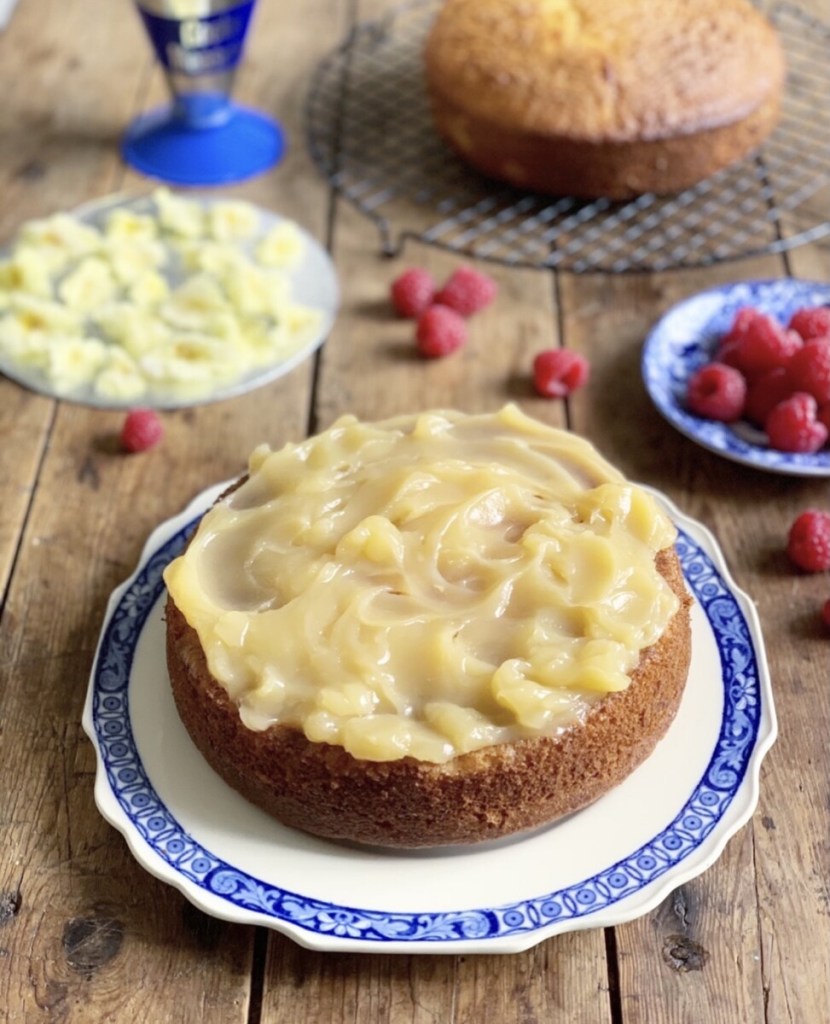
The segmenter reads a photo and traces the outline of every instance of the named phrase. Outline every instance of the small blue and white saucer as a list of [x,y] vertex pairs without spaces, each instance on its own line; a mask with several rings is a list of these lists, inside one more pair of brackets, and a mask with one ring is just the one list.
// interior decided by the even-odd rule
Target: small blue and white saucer
[[731,325],[737,310],[743,307],[753,307],[785,324],[797,308],[830,305],[830,284],[785,278],[777,280],[751,280],[724,285],[695,295],[674,306],[659,320],[646,339],[642,357],[642,374],[647,391],[662,415],[679,431],[705,448],[730,460],[767,471],[800,476],[830,476],[830,447],[813,454],[780,452],[769,447],[764,433],[745,423],[730,425],[697,417],[685,407],[684,399],[690,377],[704,364],[712,359],[719,338]]

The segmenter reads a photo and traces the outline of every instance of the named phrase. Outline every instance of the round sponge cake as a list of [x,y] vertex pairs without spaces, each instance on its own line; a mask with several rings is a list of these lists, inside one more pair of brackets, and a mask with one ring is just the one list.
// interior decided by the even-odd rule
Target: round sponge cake
[[747,155],[765,139],[777,122],[785,74],[784,56],[774,27],[746,0],[626,0],[445,0],[428,37],[424,53],[427,89],[437,130],[467,162],[485,174],[520,187],[554,194],[623,199],[647,192],[672,193],[692,185]]
[[184,555],[168,567],[167,656],[172,689],[181,719],[203,756],[232,787],[283,823],[323,837],[398,848],[473,843],[528,831],[581,809],[624,780],[651,752],[675,716],[685,685],[691,650],[688,597],[673,544],[674,528],[651,497],[627,482],[584,441],[531,420],[511,406],[497,414],[477,416],[440,412],[365,425],[346,417],[317,437],[275,453],[259,450],[252,456],[249,474],[207,513]]

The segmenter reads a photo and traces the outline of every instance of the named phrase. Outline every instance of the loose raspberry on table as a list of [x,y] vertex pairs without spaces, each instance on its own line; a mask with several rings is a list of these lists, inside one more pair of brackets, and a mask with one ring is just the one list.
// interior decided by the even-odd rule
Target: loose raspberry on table
[[792,561],[800,568],[808,572],[820,572],[830,570],[830,513],[812,508],[804,511],[796,518],[789,529],[787,543],[787,552]]
[[781,367],[770,370],[754,379],[747,384],[746,398],[744,409],[744,417],[757,426],[762,427],[773,408],[791,395],[793,391],[786,368]]
[[716,354],[716,361],[735,367],[749,379],[762,374],[774,368],[786,365],[803,343],[797,332],[785,330],[772,318],[755,310],[739,310],[731,328],[722,338]]
[[418,320],[416,332],[416,344],[421,355],[430,358],[435,358],[445,356],[455,351],[464,345],[467,339],[467,325],[465,319],[455,311],[441,304],[436,303],[422,313]]
[[586,357],[579,353],[568,349],[549,349],[536,354],[533,365],[533,380],[536,391],[543,397],[556,398],[564,398],[586,383],[590,374],[590,365]]
[[120,443],[123,450],[132,453],[143,452],[153,447],[162,439],[164,432],[163,426],[158,415],[154,410],[146,408],[136,408],[129,412],[122,426],[120,437]]
[[822,404],[830,401],[830,338],[815,338],[808,341],[793,355],[787,368],[788,375],[793,390],[803,391],[813,395],[817,402]]
[[435,296],[435,301],[452,309],[464,317],[468,317],[488,306],[494,299],[497,293],[498,286],[492,278],[469,266],[461,266],[453,272],[447,281]]
[[830,307],[826,306],[800,308],[794,312],[787,326],[796,332],[806,341],[816,337],[830,337]]
[[410,319],[416,318],[432,304],[435,298],[436,284],[431,274],[426,269],[414,267],[406,270],[395,279],[391,286],[391,299],[393,307],[400,316]]
[[696,414],[714,420],[730,423],[740,418],[743,413],[747,390],[746,382],[742,374],[735,368],[718,362],[713,362],[705,365],[695,372],[688,382],[686,399],[689,409]]
[[812,395],[796,391],[793,395],[776,405],[769,414],[764,425],[771,447],[781,451],[796,453],[812,453],[818,451],[828,438],[828,428],[816,419],[817,404]]

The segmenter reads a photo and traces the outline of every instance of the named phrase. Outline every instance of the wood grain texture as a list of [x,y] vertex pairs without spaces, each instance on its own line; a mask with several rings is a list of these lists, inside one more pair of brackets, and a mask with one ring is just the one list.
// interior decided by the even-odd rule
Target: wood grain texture
[[[708,470],[725,481],[735,476],[734,469],[667,427],[646,395],[639,372],[642,341],[661,313],[688,295],[734,277],[735,268],[720,268],[695,273],[623,276],[609,282],[598,275],[566,279],[562,286],[564,335],[591,360],[595,372],[589,385],[571,401],[573,428],[591,438],[628,476],[659,488],[686,513],[705,522],[725,544],[718,515],[724,496],[706,500]],[[747,930],[745,921],[756,921],[756,892],[751,845],[740,870],[727,857],[641,920],[617,929],[621,1005],[625,1022],[717,1020],[755,1020],[763,999],[758,930]],[[742,265],[743,276],[772,276],[775,268],[768,265]],[[719,904],[732,908],[725,922],[714,908]],[[740,963],[740,985],[734,974]],[[720,887],[730,887],[728,900]]]
[[[396,260],[382,258],[376,228],[323,182],[306,152],[302,116],[309,74],[354,23],[392,6],[389,0],[288,0],[259,6],[237,90],[238,99],[276,113],[288,128],[289,154],[275,171],[223,193],[244,196],[291,216],[333,248],[343,294],[342,315],[318,359],[244,398],[164,415],[165,441],[146,455],[126,458],[117,448],[121,415],[50,401],[0,379],[0,593],[0,1009],[0,1019],[30,1022],[228,1022],[232,1024],[461,1024],[564,1021],[591,1024],[800,1023],[825,1021],[830,1003],[830,817],[828,641],[817,617],[829,577],[794,573],[784,554],[785,529],[803,507],[830,503],[828,482],[767,475],[707,454],[666,425],[647,399],[638,370],[642,342],[651,325],[676,301],[725,280],[792,275],[830,281],[830,245],[821,242],[789,253],[680,273],[576,276],[490,266],[499,286],[498,301],[471,322],[469,344],[449,360],[424,361],[415,354],[412,325],[391,315],[387,287],[404,266],[425,264],[440,280],[462,261],[446,252],[410,241]],[[529,414],[585,434],[630,476],[658,487],[717,535],[734,576],[756,602],[768,647],[780,734],[763,767],[758,809],[711,869],[677,890],[649,915],[611,931],[576,931],[512,956],[410,956],[322,954],[301,948],[281,935],[211,920],[142,870],[94,807],[94,755],[79,726],[86,682],[108,593],[131,571],[149,531],[208,485],[239,473],[250,450],[262,440],[278,446],[349,411],[371,419],[427,407],[491,410],[506,401],[518,401]],[[107,1],[24,0],[0,40],[0,237],[7,240],[22,221],[122,188],[145,192],[151,183],[122,167],[117,141],[130,116],[164,100],[164,86],[133,10]],[[566,404],[537,398],[529,381],[534,353],[559,344],[583,351],[593,363],[591,383]],[[826,0],[803,0],[803,5],[827,19]]]
[[[795,574],[781,552],[782,526],[807,506],[830,509],[830,485],[822,480],[782,482],[770,491],[758,518],[756,569],[751,591],[756,597],[767,643],[779,722],[779,737],[763,771],[760,804],[753,822],[761,950],[764,978],[766,1020],[772,1024],[824,1018],[830,1005],[830,776],[826,738],[830,732],[830,651],[827,632],[816,613],[830,594],[828,575]],[[830,282],[830,243],[794,249],[785,259],[788,272],[796,277]],[[739,514],[734,515],[733,541],[743,562],[751,561],[751,538],[740,540]],[[816,1],[812,8],[827,20],[827,5]]]
[[[129,855],[122,839],[101,819],[92,800],[93,753],[79,726],[88,673],[108,593],[132,570],[149,531],[209,484],[242,472],[248,452],[263,439],[277,446],[306,433],[313,366],[310,362],[286,379],[277,381],[248,398],[164,415],[165,443],[143,457],[124,457],[116,441],[123,415],[36,399],[2,382],[15,399],[3,412],[7,480],[14,481],[0,524],[0,551],[8,566],[19,547],[0,630],[4,683],[0,697],[3,856],[0,862],[0,890],[8,910],[0,931],[0,945],[9,951],[10,973],[0,972],[0,1004],[13,1020],[247,1021],[254,952],[254,930],[214,921],[190,906],[178,893],[148,877]],[[157,81],[150,86],[148,46],[134,12],[99,3],[99,21],[89,9],[61,19],[48,3],[39,6],[53,20],[40,42],[58,63],[76,69],[71,99],[60,93],[66,83],[55,70],[20,105],[31,124],[47,124],[35,151],[53,171],[26,179],[35,198],[2,205],[10,229],[26,216],[50,212],[121,187],[146,191],[149,183],[123,171],[114,146],[130,116],[160,100]],[[290,96],[304,76],[302,62],[317,59],[323,38],[311,38],[278,66],[272,57],[275,42],[297,30],[293,12],[262,5],[239,90],[243,101],[268,107],[277,102],[290,137],[299,139],[299,102]],[[326,192],[298,148],[276,173],[251,184],[243,194],[294,217],[323,239],[327,221]],[[24,79],[28,48],[15,49],[13,30],[34,39],[38,12],[29,8],[3,40],[3,74]],[[336,5],[327,5],[323,14],[339,33]],[[91,44],[107,54],[97,65],[86,50]],[[75,117],[88,134],[82,139],[68,129]],[[11,179],[16,169],[3,160],[3,172]]]

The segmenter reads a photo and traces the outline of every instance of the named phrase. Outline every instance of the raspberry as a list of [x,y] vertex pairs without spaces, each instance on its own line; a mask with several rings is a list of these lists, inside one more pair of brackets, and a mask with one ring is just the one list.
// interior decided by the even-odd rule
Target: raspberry
[[744,307],[737,310],[730,328],[724,335],[722,339],[722,343],[727,344],[740,339],[746,332],[751,324],[758,317],[762,315],[756,309],[749,307]]
[[494,300],[497,292],[497,284],[493,279],[469,266],[462,266],[455,270],[435,297],[435,301],[452,309],[464,317],[468,317],[484,308]]
[[813,395],[818,403],[830,402],[830,338],[814,338],[804,344],[793,356],[788,366],[788,373],[792,390],[806,392]]
[[774,407],[765,421],[765,428],[771,447],[781,451],[805,453],[812,453],[822,447],[828,436],[828,429],[816,419],[817,406],[813,396],[802,392],[796,392]]
[[820,306],[821,307],[804,308],[798,309],[792,316],[787,327],[798,333],[805,341],[817,337],[830,337],[830,307]]
[[724,361],[724,355],[732,355],[744,342],[750,327],[757,319],[763,315],[753,308],[741,308],[736,312],[731,326],[721,337],[715,355],[715,361]]
[[446,356],[463,346],[467,339],[467,326],[463,317],[453,310],[441,304],[437,303],[422,313],[418,320],[416,335],[416,341],[419,353],[429,358]]
[[688,383],[687,396],[687,404],[691,411],[706,418],[726,422],[733,422],[741,416],[744,408],[747,386],[744,377],[737,369],[719,362],[707,364],[694,373]]
[[533,362],[533,375],[535,390],[544,397],[555,398],[564,398],[587,382],[590,372],[590,364],[582,354],[566,349],[550,349],[538,353]]
[[722,338],[716,357],[718,361],[734,367],[750,379],[777,367],[785,366],[802,344],[801,338],[793,331],[786,331],[770,317],[753,310],[740,310],[731,329]]
[[788,533],[787,552],[792,561],[800,568],[808,572],[820,572],[830,570],[830,513],[818,509],[810,508],[801,513],[792,524]]
[[400,316],[411,319],[416,318],[433,303],[436,287],[432,275],[426,270],[422,268],[410,268],[398,276],[391,285],[391,300],[394,308]]
[[816,419],[828,429],[828,434],[830,434],[830,402],[822,404],[817,408]]
[[785,368],[775,368],[756,378],[747,385],[746,401],[744,408],[744,416],[759,427],[763,426],[769,414],[775,406],[792,394],[793,390],[791,386],[788,373]]
[[162,439],[164,431],[161,421],[154,410],[146,408],[136,408],[129,412],[123,424],[120,436],[121,447],[127,452],[136,453],[150,449]]

